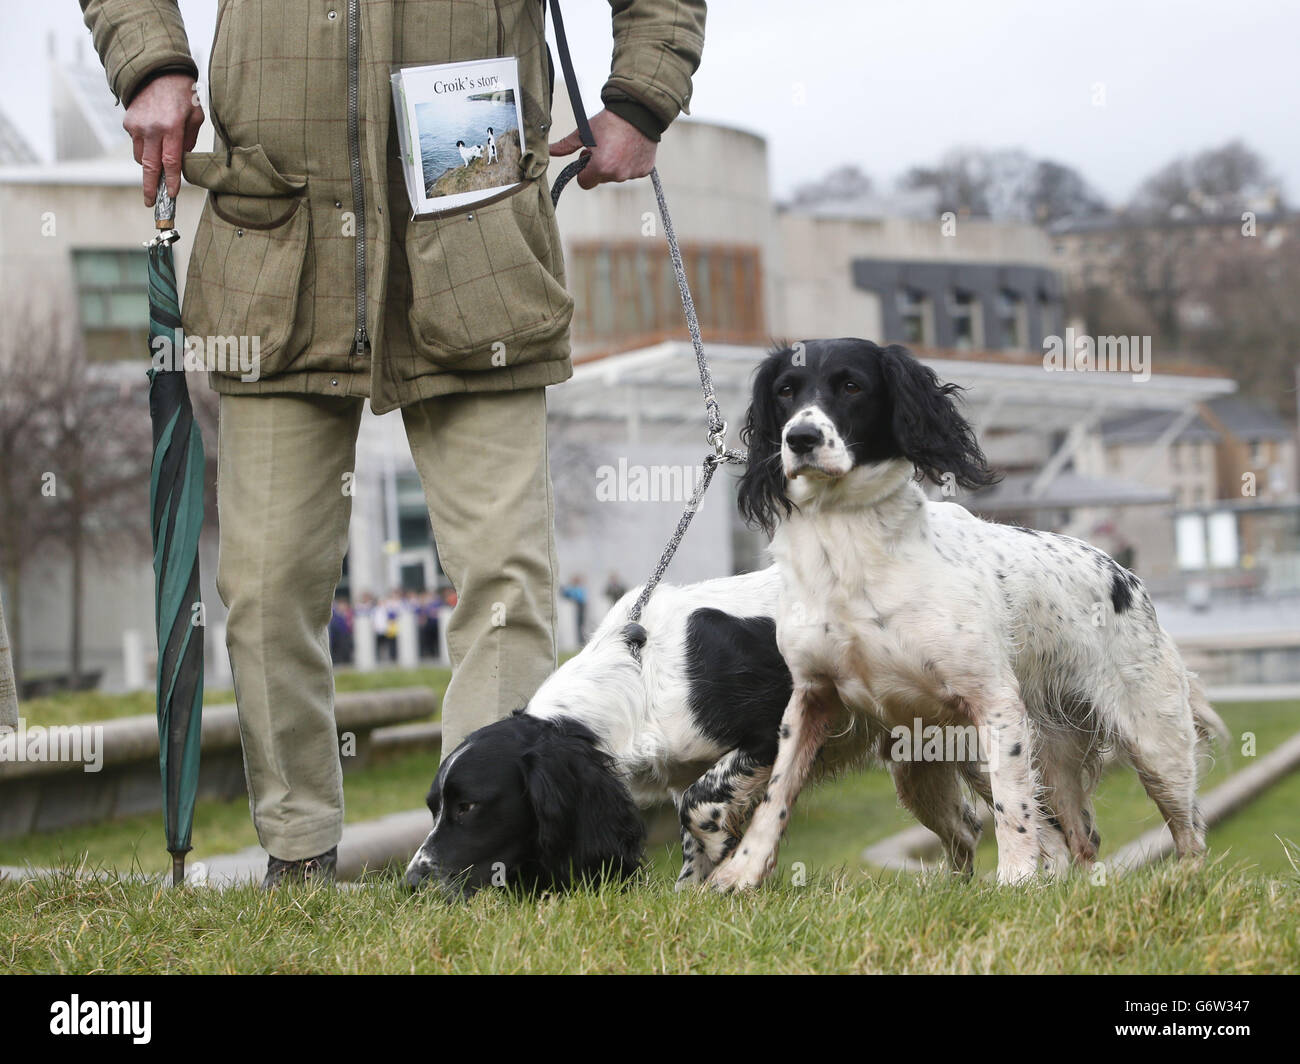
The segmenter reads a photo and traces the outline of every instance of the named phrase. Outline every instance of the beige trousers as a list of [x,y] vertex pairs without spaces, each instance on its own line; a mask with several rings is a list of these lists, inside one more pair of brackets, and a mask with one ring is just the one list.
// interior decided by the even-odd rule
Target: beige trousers
[[[217,493],[220,519],[219,594],[229,610],[227,630],[252,816],[263,848],[288,861],[315,856],[339,843],[343,822],[343,792],[327,628],[348,539],[352,495],[344,490],[352,472],[363,400],[295,395],[221,396]],[[446,630],[453,674],[442,708],[443,750],[448,753],[470,732],[522,706],[555,666],[556,582],[552,491],[546,452],[546,407],[544,389],[438,397],[406,407],[401,412],[431,515],[439,559],[459,596]]]

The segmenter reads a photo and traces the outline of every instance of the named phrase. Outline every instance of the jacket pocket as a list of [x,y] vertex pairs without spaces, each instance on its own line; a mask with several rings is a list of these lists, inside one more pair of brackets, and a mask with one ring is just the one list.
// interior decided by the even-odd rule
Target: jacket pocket
[[226,152],[190,154],[182,167],[188,180],[209,190],[191,256],[181,316],[187,336],[203,340],[209,367],[220,376],[257,380],[284,372],[295,353],[288,344],[297,324],[299,336],[311,324],[299,321],[300,313],[311,314],[312,299],[300,293],[311,237],[310,211],[303,195],[306,180],[280,174],[271,167],[260,147],[233,149],[229,166]]
[[418,353],[439,365],[474,372],[555,358],[552,342],[562,337],[572,317],[574,302],[564,286],[559,236],[544,182],[526,182],[521,190],[497,202],[448,217],[407,221],[404,246],[413,294],[407,317]]
[[303,192],[307,183],[305,177],[283,174],[273,166],[261,145],[232,147],[229,151],[209,152],[189,152],[182,159],[182,173],[190,183],[214,193],[271,198],[294,196]]

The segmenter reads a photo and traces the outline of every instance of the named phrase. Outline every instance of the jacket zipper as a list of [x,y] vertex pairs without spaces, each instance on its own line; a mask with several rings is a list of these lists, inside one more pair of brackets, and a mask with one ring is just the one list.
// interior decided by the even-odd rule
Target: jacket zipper
[[355,354],[362,357],[371,349],[366,324],[366,242],[364,189],[359,127],[359,36],[360,0],[348,0],[348,132],[351,180],[356,232],[355,270],[356,306]]

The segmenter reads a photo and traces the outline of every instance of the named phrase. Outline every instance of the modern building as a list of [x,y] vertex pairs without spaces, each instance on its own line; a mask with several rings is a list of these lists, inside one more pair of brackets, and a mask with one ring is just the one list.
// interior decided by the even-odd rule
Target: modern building
[[914,195],[901,206],[896,199],[871,196],[781,209],[775,219],[780,241],[777,316],[782,335],[861,335],[922,348],[968,351],[1041,350],[1045,336],[1061,333],[1064,326],[1063,296],[1047,236],[1038,226],[965,218],[925,209]]

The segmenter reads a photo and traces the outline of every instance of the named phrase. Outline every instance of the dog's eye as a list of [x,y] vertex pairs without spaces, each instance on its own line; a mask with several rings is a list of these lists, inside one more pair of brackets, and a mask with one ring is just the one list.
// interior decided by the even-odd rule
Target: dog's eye
[[474,802],[459,802],[456,807],[456,812],[457,816],[464,816],[471,812],[476,808],[478,803]]
[[861,392],[861,387],[855,382],[851,380],[846,380],[843,385],[843,391],[847,394],[856,394]]
[[778,397],[785,398],[789,398],[793,396],[794,392],[794,387],[790,384],[785,384],[778,389],[777,392]]

